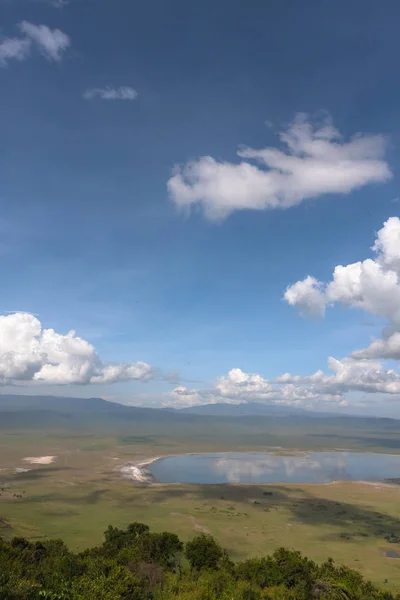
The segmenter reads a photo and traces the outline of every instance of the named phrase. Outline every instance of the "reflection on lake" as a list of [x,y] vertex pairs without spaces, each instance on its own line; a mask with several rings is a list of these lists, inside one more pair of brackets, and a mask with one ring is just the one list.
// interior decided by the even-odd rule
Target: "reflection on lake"
[[336,480],[349,480],[380,481],[387,478],[400,478],[400,455],[342,452],[311,452],[311,453],[287,456],[265,453],[224,453],[214,454],[180,455],[162,458],[152,463],[149,469],[157,481],[165,483],[196,483],[201,484],[232,483],[326,483]]

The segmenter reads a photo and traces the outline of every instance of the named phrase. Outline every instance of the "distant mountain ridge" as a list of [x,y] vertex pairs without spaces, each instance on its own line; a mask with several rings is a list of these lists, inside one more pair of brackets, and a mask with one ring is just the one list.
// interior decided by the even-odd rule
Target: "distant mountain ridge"
[[50,411],[60,413],[90,413],[97,414],[104,413],[111,414],[144,413],[153,414],[161,411],[157,408],[129,406],[105,400],[99,397],[84,398],[55,396],[27,395],[0,395],[0,412],[39,411]]
[[266,404],[251,402],[247,403],[234,404],[228,403],[220,403],[201,405],[177,409],[175,411],[182,414],[226,416],[232,416],[236,417],[245,416],[254,416],[258,415],[263,416],[308,415],[313,413],[302,408],[273,404]]
[[72,412],[87,412],[126,413],[135,412],[148,413],[153,415],[157,413],[175,415],[194,415],[235,417],[246,416],[264,416],[309,415],[313,413],[302,408],[272,404],[252,403],[243,403],[239,404],[223,403],[208,404],[182,408],[171,408],[131,406],[109,401],[98,397],[84,398],[63,396],[0,394],[0,411],[34,411],[41,410],[67,413]]
[[155,408],[122,405],[99,398],[84,398],[53,396],[0,394],[0,429],[37,428],[45,427],[49,429],[56,428],[80,429],[84,428],[106,429],[110,428],[119,429],[142,424],[158,430],[173,427],[183,427],[194,425],[210,418],[206,416],[185,414],[174,411],[170,412]]
[[400,421],[393,419],[311,411],[300,408],[273,404],[251,403],[234,404],[224,403],[209,404],[183,408],[156,408],[124,405],[96,397],[85,398],[39,395],[0,394],[0,427],[39,424],[54,426],[72,424],[76,426],[102,425],[118,426],[135,422],[143,422],[161,425],[174,423],[178,426],[212,423],[230,423],[235,427],[239,425],[252,426],[259,424],[265,426],[277,421],[288,423],[313,421],[330,422],[379,421],[392,422],[395,428]]
[[101,398],[91,397],[93,398],[85,398],[39,395],[27,395],[7,394],[5,395],[0,395],[0,410],[18,411],[19,410],[55,410],[60,411],[64,410],[68,411],[72,410],[76,411],[105,410],[118,410],[119,407],[124,408],[122,405],[109,402]]
[[[226,404],[206,405],[182,409],[137,407],[118,404],[99,398],[87,398],[2,394],[0,398],[0,435],[29,437],[31,433],[50,437],[57,446],[57,436],[73,440],[85,436],[102,444],[116,443],[122,446],[146,445],[149,456],[159,456],[159,446],[175,448],[193,448],[211,450],[264,449],[268,447],[335,449],[339,448],[384,450],[400,452],[400,420],[311,412],[301,408],[253,403],[236,405]],[[127,455],[134,456],[135,452],[130,449]]]

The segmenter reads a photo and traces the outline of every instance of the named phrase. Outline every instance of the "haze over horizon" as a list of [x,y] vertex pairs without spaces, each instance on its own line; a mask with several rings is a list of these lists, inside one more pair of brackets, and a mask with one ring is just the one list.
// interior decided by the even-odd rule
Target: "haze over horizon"
[[312,0],[301,6],[286,0],[267,3],[209,2],[191,6],[181,0],[134,5],[124,0],[118,10],[107,0],[0,0],[2,11],[0,57],[3,109],[0,114],[0,133],[5,145],[0,164],[0,271],[3,283],[0,304],[0,393],[101,397],[126,404],[176,407],[225,402],[263,402],[329,412],[400,417],[400,193],[396,179],[400,157],[400,91],[395,75],[400,47],[397,22],[398,4],[389,0],[385,9],[371,0],[329,3]]

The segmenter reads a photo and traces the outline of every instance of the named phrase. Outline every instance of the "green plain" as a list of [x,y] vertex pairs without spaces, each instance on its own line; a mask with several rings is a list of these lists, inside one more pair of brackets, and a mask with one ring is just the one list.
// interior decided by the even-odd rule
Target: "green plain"
[[[186,540],[199,531],[211,532],[235,559],[266,554],[280,546],[297,549],[319,562],[329,557],[358,570],[375,583],[392,590],[400,587],[400,560],[385,558],[385,551],[400,550],[399,545],[386,542],[385,535],[400,535],[400,486],[341,482],[325,485],[169,485],[139,486],[120,476],[120,467],[126,462],[156,456],[186,452],[268,450],[278,445],[283,448],[274,451],[350,449],[399,453],[399,436],[397,431],[377,430],[375,422],[372,431],[353,432],[336,429],[324,430],[313,427],[312,435],[300,428],[285,430],[286,425],[272,431],[238,431],[205,432],[204,428],[174,429],[165,425],[155,432],[151,425],[130,426],[129,430],[79,431],[72,429],[60,429],[51,433],[38,429],[0,431],[0,477],[2,489],[0,499],[0,536],[22,535],[30,539],[63,538],[74,551],[100,543],[103,531],[110,525],[123,527],[134,520],[149,524],[155,531],[170,530]],[[23,457],[56,455],[56,462],[48,465],[30,465],[23,461]],[[15,473],[15,468],[30,468],[28,472]]]

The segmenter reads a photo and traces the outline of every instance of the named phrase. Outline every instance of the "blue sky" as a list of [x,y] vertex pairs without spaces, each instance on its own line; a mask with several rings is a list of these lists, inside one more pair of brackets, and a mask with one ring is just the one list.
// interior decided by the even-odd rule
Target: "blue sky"
[[[393,0],[381,5],[370,0],[334,3],[316,0],[300,3],[284,0],[193,4],[177,0],[144,3],[74,0],[61,4],[45,0],[1,0],[1,43],[16,38],[23,54],[4,59],[0,71],[2,86],[0,182],[0,267],[1,281],[0,312],[6,319],[12,311],[35,314],[43,327],[64,335],[71,330],[94,346],[103,364],[145,362],[155,370],[145,383],[130,376],[112,383],[67,378],[66,385],[51,385],[44,377],[30,383],[30,369],[15,377],[3,373],[4,390],[102,396],[129,403],[165,404],[175,388],[174,401],[261,400],[281,401],[266,383],[288,372],[305,378],[320,369],[327,373],[328,356],[342,359],[369,345],[371,335],[380,339],[387,322],[397,331],[396,318],[383,309],[365,310],[326,295],[326,318],[304,318],[295,311],[305,303],[296,297],[292,307],[283,298],[286,288],[309,275],[329,283],[335,267],[374,257],[371,247],[387,219],[399,215],[398,169],[400,128],[400,88],[397,79],[399,5]],[[193,211],[179,211],[167,187],[175,167],[206,156],[237,165],[237,148],[283,148],[278,133],[287,130],[297,113],[308,113],[307,121],[326,121],[328,112],[343,137],[336,142],[341,146],[357,133],[383,136],[385,147],[377,159],[392,175],[366,179],[345,193],[322,193],[297,201],[290,209],[235,210],[216,220],[206,214],[201,196],[193,201]],[[340,397],[324,382],[329,399],[301,398],[301,403],[322,410],[347,410],[400,416],[397,393],[355,389],[346,379],[345,395]],[[115,90],[117,96],[124,87],[138,92],[134,99],[105,99],[92,90]],[[396,369],[397,353],[361,357],[381,361],[382,369]],[[230,369],[239,369],[251,379],[229,378]],[[12,335],[12,352],[27,356],[21,346]],[[259,395],[252,374],[261,374],[264,383]],[[57,29],[66,37],[54,36],[56,46],[44,45]]]

